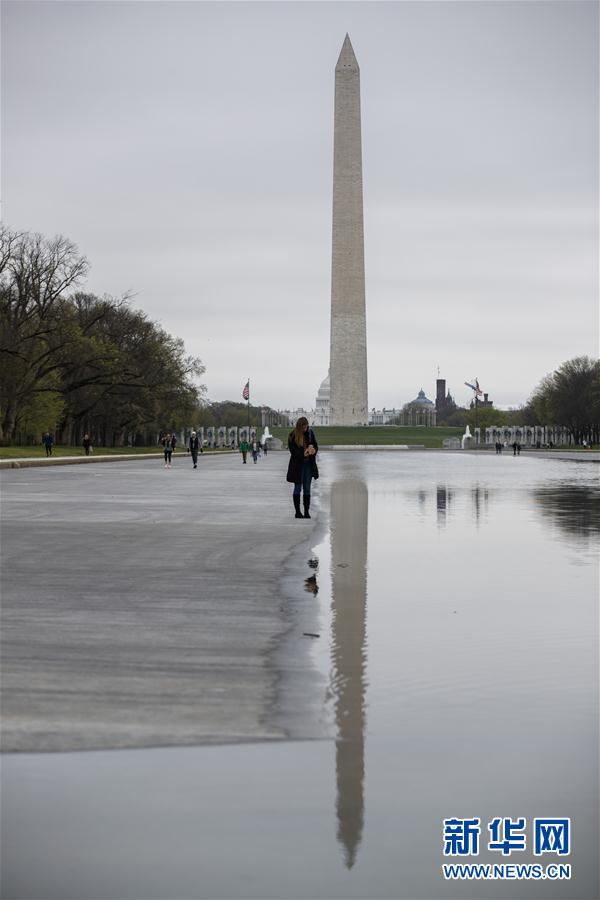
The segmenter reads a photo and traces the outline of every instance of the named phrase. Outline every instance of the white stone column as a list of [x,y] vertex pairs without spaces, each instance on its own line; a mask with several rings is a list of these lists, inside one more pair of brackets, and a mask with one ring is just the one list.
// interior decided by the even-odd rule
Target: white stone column
[[362,171],[360,92],[360,72],[350,40],[347,34],[335,70],[334,172],[333,177],[331,328],[330,363],[331,385],[330,422],[335,425],[368,424],[367,368]]

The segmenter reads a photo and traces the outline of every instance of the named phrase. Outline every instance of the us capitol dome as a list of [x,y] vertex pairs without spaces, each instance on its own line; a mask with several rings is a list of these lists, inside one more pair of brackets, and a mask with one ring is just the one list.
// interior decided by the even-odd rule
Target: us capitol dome
[[328,374],[319,387],[315,403],[314,425],[330,425],[330,395],[331,391],[330,384],[330,372]]

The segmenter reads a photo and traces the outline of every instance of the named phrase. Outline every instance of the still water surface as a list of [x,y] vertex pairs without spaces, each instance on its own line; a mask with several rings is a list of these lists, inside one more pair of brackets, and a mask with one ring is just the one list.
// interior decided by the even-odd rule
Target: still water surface
[[[521,458],[419,453],[339,453],[321,454],[321,531],[293,600],[294,624],[287,642],[308,642],[310,663],[317,672],[315,697],[308,700],[329,739],[261,745],[30,756],[7,759],[5,813],[11,822],[4,853],[10,864],[6,896],[38,897],[441,898],[447,897],[594,898],[598,896],[598,542],[600,515],[596,465]],[[534,816],[572,817],[571,882],[450,883],[441,879],[443,818],[481,817],[482,843],[479,862],[532,862],[531,827]],[[527,819],[528,849],[509,858],[487,850],[487,823],[497,816]],[[304,638],[301,629],[308,620],[319,638]]]

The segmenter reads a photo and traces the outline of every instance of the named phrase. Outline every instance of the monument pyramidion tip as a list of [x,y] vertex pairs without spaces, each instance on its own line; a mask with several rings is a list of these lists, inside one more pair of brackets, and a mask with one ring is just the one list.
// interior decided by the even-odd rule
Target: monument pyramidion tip
[[348,33],[347,33],[345,37],[336,67],[336,71],[343,69],[350,69],[354,71],[359,71],[359,67]]

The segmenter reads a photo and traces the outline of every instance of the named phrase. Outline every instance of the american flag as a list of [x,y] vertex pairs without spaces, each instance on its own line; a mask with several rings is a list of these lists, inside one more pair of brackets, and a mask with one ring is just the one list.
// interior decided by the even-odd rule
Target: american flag
[[483,392],[481,390],[477,378],[475,378],[475,384],[465,382],[465,385],[469,387],[474,391],[476,396],[481,396]]
[[242,395],[244,400],[248,401],[249,399],[249,391],[250,393],[249,386],[249,379],[243,389]]

